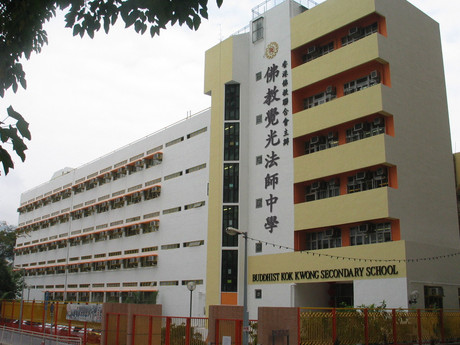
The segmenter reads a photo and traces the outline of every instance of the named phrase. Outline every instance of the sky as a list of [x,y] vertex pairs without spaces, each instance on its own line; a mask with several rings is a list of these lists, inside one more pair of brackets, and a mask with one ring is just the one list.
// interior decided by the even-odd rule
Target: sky
[[[0,182],[0,219],[14,225],[18,223],[17,209],[19,205],[21,193],[48,181],[55,172],[65,167],[76,168],[184,118],[190,113],[194,114],[211,106],[210,97],[203,94],[204,66],[204,52],[250,23],[252,11],[262,0],[224,0],[222,7],[218,9],[214,0],[209,0],[209,19],[203,21],[198,31],[191,31],[185,26],[169,27],[153,38],[135,33],[132,27],[125,29],[120,20],[107,36],[102,30],[96,34],[94,39],[73,37],[71,29],[65,28],[64,17],[61,12],[45,26],[49,41],[40,54],[33,54],[30,59],[22,62],[26,73],[27,90],[20,89],[15,95],[10,89],[0,101],[0,121],[6,117],[6,108],[10,105],[25,117],[30,124],[32,140],[27,143],[26,159],[24,163],[14,154],[15,168],[6,176],[1,171]],[[460,11],[460,0],[408,0],[414,5],[440,23],[450,120],[453,152],[460,151],[460,98],[455,96],[460,94],[460,27],[457,21],[457,15]]]

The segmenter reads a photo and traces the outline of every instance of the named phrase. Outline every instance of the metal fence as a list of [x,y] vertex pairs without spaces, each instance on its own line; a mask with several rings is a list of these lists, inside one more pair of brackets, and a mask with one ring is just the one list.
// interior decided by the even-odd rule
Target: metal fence
[[300,338],[300,345],[327,345],[338,343],[342,345],[353,344],[398,344],[402,343],[417,344],[456,342],[460,341],[460,311],[438,310],[425,310],[379,309],[326,309],[300,308],[299,316]]
[[0,326],[0,344],[5,345],[82,345],[82,339],[78,337],[72,337],[56,335],[50,335],[50,334],[34,332],[26,330],[18,329],[4,326]]
[[130,322],[132,323],[128,334],[128,315],[123,313],[107,313],[105,321],[105,330],[104,334],[105,340],[105,344],[116,345],[125,345],[128,338],[131,338],[131,344],[140,345],[206,345],[208,334],[208,318],[172,317],[156,316],[137,314],[133,314]]
[[[101,323],[94,323],[74,321],[69,321],[66,319],[67,307],[67,303],[61,302],[46,302],[24,301],[23,305],[21,329],[29,331],[58,336],[77,337],[81,338],[83,345],[100,345]],[[1,314],[0,325],[7,326],[13,328],[19,328],[20,310],[21,305],[20,301],[2,301],[1,306]]]

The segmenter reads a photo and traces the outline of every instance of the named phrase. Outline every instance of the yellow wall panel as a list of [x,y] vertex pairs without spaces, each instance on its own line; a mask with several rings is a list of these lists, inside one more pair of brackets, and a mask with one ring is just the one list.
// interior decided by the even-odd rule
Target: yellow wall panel
[[294,218],[295,216],[294,226],[295,230],[311,229],[363,221],[371,219],[388,218],[389,214],[388,202],[389,198],[388,193],[388,187],[381,188],[319,200],[296,204],[294,208]]

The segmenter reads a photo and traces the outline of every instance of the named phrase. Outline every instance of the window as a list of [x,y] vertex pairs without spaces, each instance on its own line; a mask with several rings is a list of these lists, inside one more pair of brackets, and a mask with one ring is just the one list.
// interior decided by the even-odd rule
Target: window
[[439,286],[424,286],[424,290],[425,308],[430,309],[439,309],[443,308],[443,299],[444,295],[443,288]]
[[346,129],[346,143],[351,142],[359,140],[381,134],[385,133],[385,117],[375,117],[371,122],[365,121],[354,124],[353,127]]
[[256,198],[256,208],[262,208],[263,204],[263,202],[262,198],[258,198],[257,200]]
[[252,22],[252,42],[254,43],[262,39],[263,39],[263,17],[260,17]]
[[207,168],[206,167],[206,163],[204,163],[199,165],[198,165],[188,169],[186,169],[186,174],[187,174]]
[[358,172],[354,175],[348,177],[347,188],[347,193],[353,193],[388,186],[389,182],[388,175],[388,169],[385,167],[381,167],[373,171],[362,171]]
[[141,263],[141,267],[153,267],[157,265],[157,257],[155,256],[146,256],[148,257],[143,257],[140,259]]
[[257,253],[261,253],[262,251],[262,244],[261,242],[257,242],[256,244],[255,242],[255,252]]
[[154,220],[152,221],[147,223],[143,223],[142,225],[143,233],[149,233],[151,232],[158,231],[159,227],[159,220]]
[[330,42],[322,46],[321,45],[317,45],[309,46],[306,51],[306,54],[302,56],[303,63],[311,61],[317,58],[327,54],[333,51],[334,49],[334,42]]
[[333,248],[340,247],[342,246],[341,235],[341,230],[337,228],[330,228],[319,232],[307,233],[306,237],[307,243],[307,250],[311,250]]
[[338,132],[331,131],[326,135],[316,135],[312,136],[309,140],[305,142],[305,154],[309,154],[320,151],[330,148],[338,146]]
[[258,155],[260,156],[256,156],[256,165],[259,165],[263,163],[262,155]]
[[380,76],[378,72],[373,70],[370,74],[344,84],[344,95],[347,95],[367,88],[380,83]]
[[238,250],[222,250],[222,264],[221,275],[222,273],[221,282],[221,292],[237,292],[237,284],[238,262]]
[[180,244],[178,243],[174,243],[176,244],[172,244],[162,245],[161,248],[163,250],[175,249],[180,248]]
[[164,210],[163,211],[163,215],[177,212],[181,211],[181,207],[175,207],[173,208],[168,209]]
[[187,135],[187,139],[189,139],[193,137],[198,135],[207,131],[207,127],[205,127],[203,128],[198,130],[191,133]]
[[312,96],[308,97],[304,99],[304,109],[308,109],[328,102],[336,98],[336,90],[334,87],[330,86],[328,87],[327,87],[325,91]]
[[256,125],[262,123],[263,119],[262,118],[262,114],[260,114],[256,116]]
[[262,79],[262,72],[257,72],[256,75],[256,81],[258,81]]
[[224,161],[233,160],[239,160],[239,122],[226,122],[224,126]]
[[261,299],[262,297],[262,290],[260,289],[255,289],[255,298],[257,299]]
[[197,208],[201,207],[205,205],[205,201],[199,201],[201,202],[197,202],[190,204],[184,206],[184,210],[193,209],[193,208]]
[[181,176],[182,176],[182,171],[180,171],[166,176],[164,177],[164,181],[175,178]]
[[223,202],[234,203],[238,202],[239,196],[239,163],[229,163],[224,165],[224,177],[223,190]]
[[238,246],[238,236],[232,236],[228,235],[225,231],[227,227],[231,227],[238,228],[238,210],[239,212],[238,206],[224,206],[223,208],[222,239],[222,246],[227,247],[234,247]]
[[342,40],[342,46],[345,46],[361,39],[367,36],[378,32],[378,26],[377,22],[374,22],[374,23],[370,25],[363,28],[359,27],[354,27],[350,28],[347,36],[343,37],[342,36],[341,42]]
[[179,281],[160,281],[160,286],[175,286],[179,285]]
[[240,114],[239,115],[240,88],[240,84],[226,84],[225,87],[225,120],[239,120]]
[[350,246],[367,244],[388,242],[392,240],[391,233],[391,222],[386,222],[384,223],[367,223],[356,226],[350,228]]
[[305,201],[308,202],[327,198],[331,197],[340,196],[340,179],[332,179],[328,181],[316,181],[306,187],[305,192]]
[[198,240],[194,241],[186,242],[183,243],[183,247],[195,247],[199,246],[204,245],[204,240]]
[[181,138],[178,138],[166,143],[165,146],[165,147],[169,147],[178,143],[182,142],[184,139],[184,137],[179,137]]

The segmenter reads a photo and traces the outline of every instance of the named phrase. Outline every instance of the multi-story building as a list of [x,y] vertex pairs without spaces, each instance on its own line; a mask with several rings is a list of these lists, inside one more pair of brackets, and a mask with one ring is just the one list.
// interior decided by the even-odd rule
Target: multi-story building
[[189,281],[198,282],[193,314],[202,315],[207,306],[215,304],[243,304],[244,236],[231,236],[224,231],[229,226],[245,232],[248,246],[249,316],[255,317],[258,306],[329,306],[375,304],[385,301],[387,307],[459,307],[460,274],[458,270],[460,248],[453,167],[439,29],[438,24],[405,0],[328,0],[318,6],[305,6],[290,0],[269,9],[264,5],[254,9],[248,32],[232,36],[206,52],[204,92],[212,97],[210,110],[56,178],[22,195],[19,230],[25,236],[17,246],[16,264],[25,268],[36,299],[47,289],[57,298],[88,300],[126,300],[136,292],[146,297],[155,290],[166,314],[186,314],[188,291],[185,286]]

